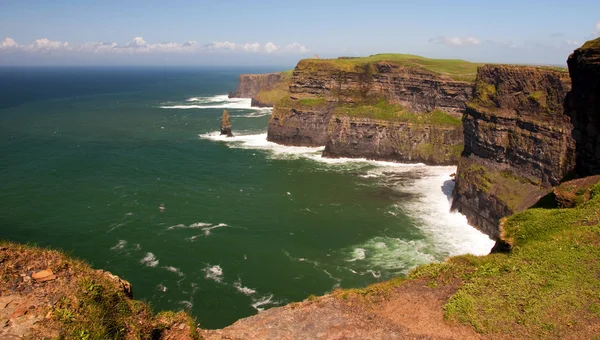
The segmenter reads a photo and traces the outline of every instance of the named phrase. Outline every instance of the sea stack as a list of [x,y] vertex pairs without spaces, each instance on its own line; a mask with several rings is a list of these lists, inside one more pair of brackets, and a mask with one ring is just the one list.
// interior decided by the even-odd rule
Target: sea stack
[[227,110],[224,110],[222,116],[221,124],[220,129],[221,135],[227,135],[227,137],[233,137],[233,135],[231,129],[231,125],[228,112]]

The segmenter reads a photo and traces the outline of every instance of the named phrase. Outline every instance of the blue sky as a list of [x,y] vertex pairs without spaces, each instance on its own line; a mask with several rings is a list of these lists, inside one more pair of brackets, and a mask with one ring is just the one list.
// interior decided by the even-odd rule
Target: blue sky
[[317,54],[321,57],[354,56],[393,52],[415,54],[437,58],[456,58],[485,62],[563,64],[570,53],[587,40],[600,36],[600,0],[561,1],[511,0],[490,2],[465,0],[446,1],[436,0],[361,1],[347,0],[260,1],[248,2],[229,0],[193,1],[189,0],[155,1],[29,0],[0,0],[0,65],[272,65],[293,66],[297,60]]

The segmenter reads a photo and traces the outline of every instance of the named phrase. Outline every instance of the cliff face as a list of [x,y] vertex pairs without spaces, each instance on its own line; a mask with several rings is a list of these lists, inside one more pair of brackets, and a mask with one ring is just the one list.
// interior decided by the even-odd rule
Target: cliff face
[[[388,160],[442,164],[456,163],[462,144],[462,127],[452,116],[459,117],[465,108],[465,103],[472,93],[473,84],[467,77],[438,73],[416,64],[425,58],[393,60],[393,56],[388,60],[384,57],[374,56],[353,60],[301,60],[294,71],[289,89],[290,97],[276,104],[268,129],[268,140],[282,144],[302,146],[327,146],[323,155],[331,157],[363,157]],[[436,114],[445,116],[441,119],[450,124],[440,124],[430,117]],[[451,61],[458,64],[470,67],[475,64],[458,61]]]
[[577,171],[580,175],[599,174],[600,170],[600,38],[585,43],[569,57],[567,61],[572,82],[572,91],[567,95],[566,108],[572,120],[574,127],[573,134],[577,147]]
[[458,168],[453,207],[466,215],[470,223],[494,238],[499,238],[498,222],[500,218],[525,209],[534,204],[575,167],[575,144],[571,135],[572,125],[563,108],[564,99],[570,88],[568,73],[546,68],[487,65],[479,68],[473,97],[467,104],[466,112],[463,117],[464,139],[464,150]]
[[240,75],[238,86],[235,91],[229,93],[229,98],[252,98],[251,106],[255,107],[272,107],[275,102],[288,95],[288,90],[290,78],[290,73],[281,72],[280,73],[260,74],[246,74]]
[[457,164],[462,149],[463,135],[461,126],[449,126],[426,124],[417,124],[373,119],[342,116],[333,116],[329,123],[327,143],[323,155],[327,157],[343,157],[358,158],[362,157],[372,159],[406,162],[421,162],[427,164]]

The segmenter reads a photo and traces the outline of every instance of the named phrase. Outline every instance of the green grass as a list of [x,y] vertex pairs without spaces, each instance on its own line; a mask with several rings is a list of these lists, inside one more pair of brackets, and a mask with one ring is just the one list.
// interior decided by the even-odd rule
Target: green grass
[[282,71],[283,76],[282,80],[278,82],[267,88],[262,89],[256,96],[256,99],[260,102],[264,104],[268,104],[272,105],[276,103],[285,97],[289,96],[289,87],[291,80],[293,70]]
[[355,72],[360,71],[360,67],[381,62],[392,63],[403,67],[416,68],[431,72],[440,75],[449,77],[454,80],[461,81],[474,82],[478,66],[483,64],[469,62],[464,60],[452,59],[430,59],[415,55],[405,54],[377,54],[368,57],[341,59],[309,59],[301,60],[298,65],[298,69],[331,70],[335,70],[347,72]]
[[[458,279],[462,281],[462,285],[444,306],[445,318],[470,325],[479,332],[492,335],[497,334],[514,338],[560,338],[566,336],[587,338],[586,327],[600,322],[600,204],[600,196],[595,194],[592,200],[580,207],[569,209],[530,209],[509,218],[504,222],[504,238],[513,246],[510,254],[492,254],[482,257],[468,255],[451,258],[448,262],[420,267],[409,275],[414,279],[424,279],[442,284]],[[600,192],[598,183],[592,191]],[[576,331],[583,332],[579,337]]]
[[600,49],[600,38],[595,38],[597,39],[587,41],[587,42],[582,45],[581,49]]
[[419,114],[406,111],[399,105],[387,103],[384,99],[374,104],[338,104],[335,109],[334,113],[338,115],[344,115],[354,117],[368,118],[393,121],[405,122],[415,124],[422,124],[445,125],[458,126],[462,124],[460,119],[439,110],[435,110],[431,112]]

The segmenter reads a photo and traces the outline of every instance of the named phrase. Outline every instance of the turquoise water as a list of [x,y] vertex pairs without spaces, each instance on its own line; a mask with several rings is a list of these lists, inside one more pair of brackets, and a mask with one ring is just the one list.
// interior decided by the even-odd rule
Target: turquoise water
[[[321,148],[284,147],[265,141],[270,109],[252,109],[248,99],[227,99],[224,94],[235,88],[239,73],[271,70],[229,69],[0,69],[0,238],[58,248],[127,279],[133,284],[135,297],[149,301],[154,309],[189,309],[205,328],[222,327],[264,309],[303,299],[312,294],[323,294],[337,287],[358,287],[404,274],[414,266],[462,253],[486,254],[493,245],[488,238],[467,225],[465,217],[449,212],[453,167],[432,167],[346,159],[332,160],[320,158]],[[217,135],[222,109],[230,111],[235,138],[227,139]]]

